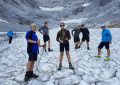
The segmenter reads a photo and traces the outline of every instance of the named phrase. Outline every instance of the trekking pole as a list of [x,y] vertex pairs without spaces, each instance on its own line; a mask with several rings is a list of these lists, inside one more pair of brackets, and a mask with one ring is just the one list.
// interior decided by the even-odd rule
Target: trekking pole
[[45,49],[44,46],[41,50],[41,55],[37,64],[36,63],[36,67],[35,74],[38,69],[39,64],[44,52]]

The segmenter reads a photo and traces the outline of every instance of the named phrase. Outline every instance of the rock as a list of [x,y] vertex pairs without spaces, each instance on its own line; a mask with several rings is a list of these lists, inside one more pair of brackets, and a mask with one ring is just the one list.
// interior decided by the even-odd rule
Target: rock
[[79,67],[77,68],[79,69],[75,70],[76,75],[77,75],[81,76],[85,74],[84,71],[84,69]]
[[79,76],[72,75],[66,78],[60,79],[59,84],[60,85],[76,85],[80,83],[81,79]]
[[45,63],[40,63],[38,69],[40,72],[48,73],[48,74],[56,70],[55,66],[53,64]]
[[67,69],[59,71],[55,73],[53,74],[55,75],[53,75],[55,79],[59,79],[67,77],[72,74],[75,73],[71,70],[65,70]]
[[46,74],[41,73],[39,76],[39,79],[43,82],[48,81],[49,80],[49,76],[50,75]]
[[96,77],[87,75],[83,75],[85,76],[82,76],[82,78],[85,82],[90,83],[94,83],[99,81]]
[[109,79],[115,76],[116,76],[116,70],[114,69],[103,69],[103,71],[99,76],[100,78],[104,80]]
[[37,80],[33,80],[29,81],[27,85],[45,85],[45,83]]
[[90,85],[90,84],[82,80],[79,85]]

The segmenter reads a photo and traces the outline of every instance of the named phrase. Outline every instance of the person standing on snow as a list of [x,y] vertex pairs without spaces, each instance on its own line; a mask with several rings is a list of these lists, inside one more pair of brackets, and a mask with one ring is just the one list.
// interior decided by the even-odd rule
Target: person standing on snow
[[[51,49],[50,43],[49,30],[48,26],[48,22],[44,22],[44,26],[41,28],[39,30],[40,33],[44,35],[43,36],[44,44],[46,45],[47,40],[48,42],[48,52],[54,51]],[[46,48],[45,46],[45,51],[47,51]]]
[[81,29],[80,29],[83,35],[82,40],[78,46],[79,47],[81,47],[82,43],[86,41],[87,43],[87,49],[90,50],[89,45],[89,41],[90,41],[89,37],[90,33],[88,29],[83,25],[85,24],[81,25]]
[[65,25],[62,21],[60,24],[61,29],[57,34],[56,40],[61,44],[59,44],[60,46],[60,53],[59,66],[58,70],[61,70],[62,66],[62,62],[64,53],[64,49],[65,49],[67,57],[69,64],[69,69],[74,69],[74,68],[71,63],[71,60],[69,50],[69,40],[71,39],[70,32],[64,28],[65,26]]
[[78,49],[78,45],[80,42],[80,36],[79,38],[80,32],[80,27],[78,25],[78,27],[72,30],[72,35],[74,39],[75,47],[75,49]]
[[110,60],[109,56],[110,58],[110,47],[109,47],[112,41],[112,37],[111,33],[109,29],[107,29],[106,25],[102,25],[101,27],[102,31],[102,40],[98,47],[98,55],[95,57],[100,58],[101,58],[101,50],[105,45],[105,47],[107,51],[107,55],[105,59],[105,61],[109,61]]
[[38,38],[36,34],[37,25],[34,23],[32,24],[31,25],[31,30],[26,33],[27,47],[27,52],[29,57],[27,65],[26,73],[25,76],[24,81],[27,81],[32,78],[36,78],[39,76],[35,74],[33,72],[35,61],[37,61],[37,57],[39,52],[39,46],[45,47],[43,46],[45,45],[40,45],[40,40],[38,40]]
[[13,31],[8,31],[7,35],[9,38],[9,44],[13,43],[12,42],[13,36],[14,35]]

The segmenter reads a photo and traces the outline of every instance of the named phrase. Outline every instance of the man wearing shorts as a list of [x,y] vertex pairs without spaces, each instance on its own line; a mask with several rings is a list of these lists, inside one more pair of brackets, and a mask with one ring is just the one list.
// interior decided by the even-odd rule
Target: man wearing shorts
[[56,39],[60,44],[60,53],[59,66],[58,70],[61,70],[62,66],[62,62],[64,53],[64,49],[65,49],[67,57],[69,64],[69,69],[74,69],[71,63],[71,57],[70,59],[69,48],[70,50],[69,45],[69,40],[71,39],[70,32],[64,28],[65,26],[65,25],[62,21],[60,24],[61,29],[57,34],[57,38]]
[[[50,40],[49,33],[48,22],[44,22],[44,26],[40,29],[39,30],[40,33],[44,35],[43,36],[44,44],[46,45],[47,40],[48,42],[48,52],[49,52],[53,51],[50,46]],[[46,48],[45,46],[45,51],[47,51]]]
[[109,47],[111,43],[112,39],[112,36],[110,31],[111,30],[107,29],[108,28],[104,25],[101,26],[102,32],[102,40],[98,47],[98,56],[95,57],[100,58],[101,58],[101,50],[105,45],[105,47],[107,51],[107,55],[105,59],[107,61],[111,60],[110,59],[109,56],[110,58],[110,47]]
[[[39,52],[40,40],[38,40],[38,38],[35,31],[36,31],[37,27],[35,23],[34,23],[32,24],[31,25],[31,30],[26,33],[27,47],[27,52],[29,57],[27,65],[27,67],[25,76],[24,81],[27,81],[32,78],[36,78],[39,76],[35,74],[34,75],[33,70],[35,62],[36,60],[37,62],[37,57]],[[43,44],[42,46],[44,46]]]
[[79,47],[81,47],[82,43],[86,41],[87,45],[87,49],[90,50],[89,45],[89,40],[90,42],[89,36],[90,34],[88,29],[84,27],[84,23],[82,26],[81,24],[81,29],[80,29],[83,35],[82,40],[78,46]]
[[74,39],[75,47],[75,49],[78,49],[78,45],[80,42],[80,36],[79,38],[80,31],[80,27],[78,25],[78,27],[72,30],[72,35]]

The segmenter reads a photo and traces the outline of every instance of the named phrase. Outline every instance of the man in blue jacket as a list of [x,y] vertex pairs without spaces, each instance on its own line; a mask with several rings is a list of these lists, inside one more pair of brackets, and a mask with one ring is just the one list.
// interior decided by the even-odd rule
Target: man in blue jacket
[[101,50],[105,45],[105,47],[107,50],[107,55],[105,59],[105,61],[109,61],[110,60],[109,56],[110,58],[110,47],[109,47],[112,41],[112,36],[110,31],[111,30],[107,29],[108,28],[104,25],[101,26],[102,32],[102,41],[98,47],[98,56],[95,57],[100,58],[101,58]]
[[8,31],[7,35],[9,38],[9,44],[13,43],[12,42],[12,39],[14,34],[13,31]]
[[27,47],[27,52],[29,57],[27,65],[27,69],[25,70],[27,70],[25,76],[24,81],[27,81],[31,78],[36,78],[39,76],[35,74],[33,74],[33,70],[35,62],[36,60],[37,62],[37,58],[39,51],[39,46],[43,46],[44,48],[44,45],[40,45],[40,40],[38,40],[38,38],[35,31],[36,31],[37,27],[35,23],[34,23],[30,25],[32,26],[31,27],[32,29],[26,33]]

